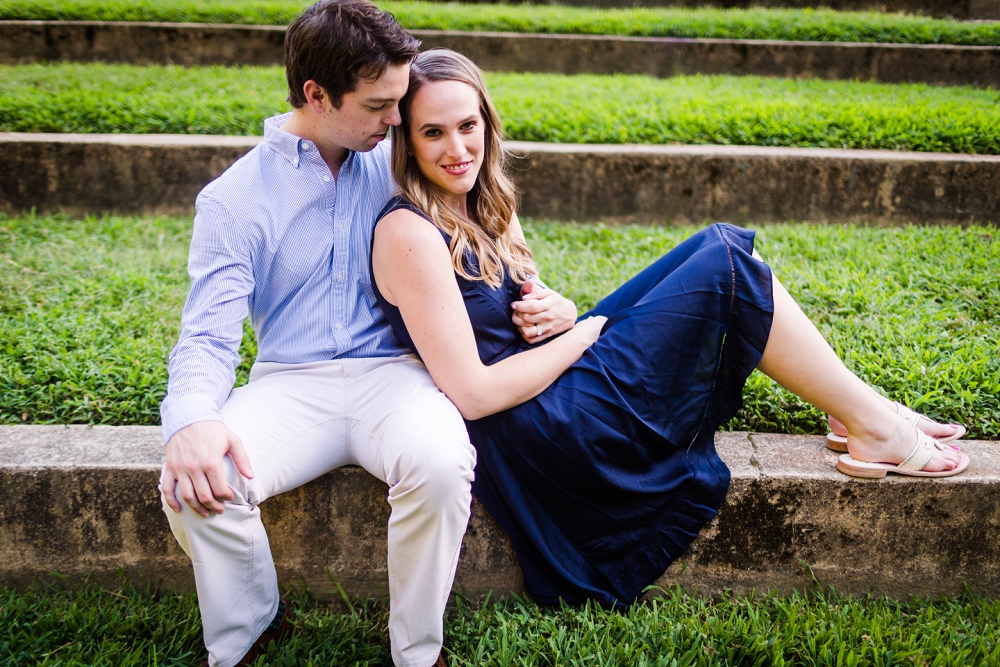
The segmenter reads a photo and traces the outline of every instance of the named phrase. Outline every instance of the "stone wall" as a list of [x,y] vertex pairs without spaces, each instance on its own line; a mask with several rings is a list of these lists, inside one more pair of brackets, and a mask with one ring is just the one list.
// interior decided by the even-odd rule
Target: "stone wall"
[[[1000,157],[878,151],[718,146],[612,146],[508,142],[508,146],[517,156],[511,173],[522,192],[522,216],[579,221],[610,221],[683,224],[722,220],[740,224],[789,221],[852,222],[882,224],[974,224],[1000,221]],[[61,212],[77,215],[111,212],[122,214],[189,214],[200,189],[261,140],[255,137],[207,137],[184,135],[60,135],[0,133],[0,196],[0,213]]]
[[[848,593],[883,592],[894,596],[956,594],[966,585],[989,596],[1000,592],[1000,443],[962,442],[973,461],[968,471],[956,477],[934,480],[891,477],[884,480],[854,480],[835,471],[835,455],[825,448],[822,438],[719,432],[716,446],[732,473],[732,487],[717,518],[703,530],[687,554],[656,582],[663,588],[679,582],[688,590],[702,592],[808,589],[817,581]],[[20,588],[55,571],[78,583],[89,574],[113,584],[120,575],[188,590],[193,585],[189,562],[171,536],[155,489],[163,451],[158,427],[0,426],[0,581]],[[304,580],[319,597],[337,597],[334,580],[351,595],[382,596],[386,591],[386,528],[389,511],[386,486],[359,468],[337,469],[293,491],[265,501],[261,509],[282,585],[299,588]],[[471,596],[523,592],[520,570],[506,535],[476,502],[459,566],[455,589]]]

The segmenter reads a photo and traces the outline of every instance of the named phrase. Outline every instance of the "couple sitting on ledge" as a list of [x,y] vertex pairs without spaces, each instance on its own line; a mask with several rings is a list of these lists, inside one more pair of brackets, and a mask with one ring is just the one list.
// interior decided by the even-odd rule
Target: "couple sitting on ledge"
[[[540,603],[595,601],[603,605],[628,605],[687,548],[725,499],[731,475],[714,448],[714,433],[740,409],[743,384],[755,367],[831,416],[830,446],[844,450],[837,467],[851,476],[948,476],[965,470],[969,458],[948,443],[964,435],[963,427],[936,423],[884,398],[847,369],[754,250],[754,232],[719,223],[692,236],[579,317],[574,304],[541,282],[516,215],[517,192],[506,173],[501,126],[479,70],[466,57],[444,49],[418,54],[418,42],[367,0],[321,0],[289,26],[285,44],[291,113],[266,120],[263,141],[199,194],[189,261],[191,285],[179,341],[170,356],[168,394],[161,407],[167,459],[159,483],[172,530],[193,564],[210,666],[250,664],[269,642],[289,631],[258,504],[342,465],[360,465],[388,485],[389,637],[395,666],[442,666],[443,618],[470,512],[472,491],[512,539],[530,595]],[[246,386],[232,389],[246,316],[257,334],[258,356]]]

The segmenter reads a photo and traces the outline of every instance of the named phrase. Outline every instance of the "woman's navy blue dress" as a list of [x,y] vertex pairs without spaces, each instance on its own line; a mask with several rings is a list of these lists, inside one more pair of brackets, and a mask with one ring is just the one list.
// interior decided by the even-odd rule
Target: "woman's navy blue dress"
[[[730,473],[715,451],[714,433],[742,407],[742,385],[760,360],[769,334],[773,310],[771,274],[767,265],[751,257],[755,232],[718,223],[694,235],[613,292],[583,317],[601,315],[609,317],[597,342],[540,395],[520,405],[476,421],[466,421],[470,437],[478,452],[474,494],[511,537],[523,571],[526,590],[538,603],[596,601],[606,606],[631,603],[687,548],[703,525],[714,517],[728,490]],[[520,299],[518,285],[508,278],[498,290],[456,275],[475,334],[481,361],[489,365],[530,348],[511,322],[511,303]],[[416,352],[398,309],[387,302],[375,287],[376,297],[398,337]],[[378,217],[403,207],[426,217],[405,199],[394,198]]]

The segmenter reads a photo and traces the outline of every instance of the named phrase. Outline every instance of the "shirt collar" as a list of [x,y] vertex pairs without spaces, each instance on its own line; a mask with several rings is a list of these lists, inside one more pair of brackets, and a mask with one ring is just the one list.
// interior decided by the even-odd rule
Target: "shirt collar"
[[280,129],[288,120],[293,115],[289,112],[268,118],[264,122],[264,142],[280,155],[297,167],[300,159],[300,145],[303,140],[297,136],[284,131]]
[[[315,147],[313,143],[280,129],[291,117],[292,111],[265,119],[264,124],[264,142],[293,165],[297,169],[303,150],[309,150]],[[343,170],[351,162],[355,151],[349,151],[348,156],[341,168]]]

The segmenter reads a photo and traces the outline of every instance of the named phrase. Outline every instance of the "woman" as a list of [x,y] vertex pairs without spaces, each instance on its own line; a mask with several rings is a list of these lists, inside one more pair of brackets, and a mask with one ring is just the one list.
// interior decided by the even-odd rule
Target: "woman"
[[402,123],[393,140],[393,168],[402,194],[385,207],[374,233],[372,267],[376,296],[399,337],[421,356],[438,386],[461,411],[479,455],[474,493],[513,539],[529,593],[540,603],[594,599],[605,605],[631,602],[684,551],[724,501],[730,474],[714,450],[713,435],[740,408],[742,385],[755,367],[837,419],[849,450],[840,469],[866,476],[884,476],[887,471],[920,475],[954,475],[968,466],[968,457],[929,438],[959,435],[955,428],[920,419],[917,430],[898,416],[896,407],[850,373],[753,250],[753,231],[717,224],[691,237],[598,304],[587,316],[575,322],[575,306],[534,282],[535,269],[515,214],[516,192],[504,172],[500,124],[478,70],[467,58],[445,49],[422,53],[411,66],[409,91],[400,104]]

